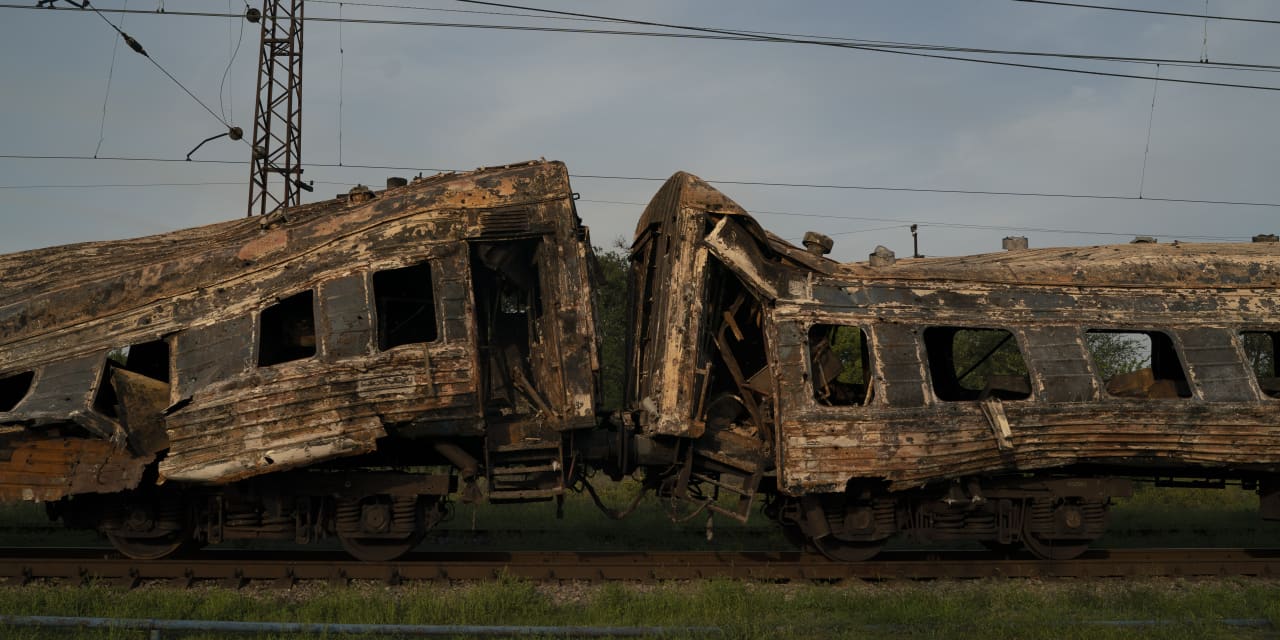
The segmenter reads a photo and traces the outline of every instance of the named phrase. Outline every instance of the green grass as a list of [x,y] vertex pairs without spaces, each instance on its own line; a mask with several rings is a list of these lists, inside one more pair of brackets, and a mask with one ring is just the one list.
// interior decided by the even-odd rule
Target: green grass
[[[784,550],[792,548],[776,525],[754,509],[746,525],[721,515],[714,516],[709,540],[705,513],[683,522],[672,522],[669,501],[648,494],[634,514],[619,522],[606,518],[585,494],[570,494],[565,501],[563,518],[557,520],[554,502],[500,505],[454,503],[452,518],[432,532],[423,547],[457,550],[630,550]],[[1268,547],[1280,540],[1280,523],[1263,521],[1257,516],[1257,494],[1234,487],[1219,489],[1158,488],[1142,482],[1132,498],[1118,499],[1112,510],[1110,529],[1095,547],[1127,548],[1146,546]],[[86,546],[107,544],[95,532],[51,529],[41,504],[0,505],[0,545]],[[638,489],[636,482],[598,483],[603,500],[614,509],[628,505]],[[245,542],[231,541],[224,547],[295,548],[294,544],[265,541]],[[901,536],[890,543],[891,548],[918,548],[920,544]],[[942,548],[979,548],[976,543],[945,543]],[[688,513],[687,504],[674,507],[677,517]],[[23,532],[22,527],[40,527],[33,533]],[[323,547],[337,548],[336,541]]]
[[[1047,638],[1214,638],[1261,637],[1272,630],[1231,627],[1223,619],[1252,618],[1280,622],[1280,584],[1266,581],[1045,582],[1026,580],[912,583],[768,584],[720,580],[650,584],[535,584],[512,578],[481,583],[413,585],[393,588],[364,583],[345,589],[310,583],[288,591],[257,589],[234,591],[204,587],[184,590],[144,587],[130,592],[100,586],[80,587],[33,586],[0,588],[0,608],[12,614],[345,623],[464,625],[716,626],[729,638],[900,637]],[[1087,622],[1111,620],[1164,620],[1173,624],[1150,627],[1099,627]],[[0,628],[4,638],[45,638],[47,633]],[[146,634],[117,632],[74,637],[141,638]]]
[[1280,522],[1262,520],[1258,513],[1258,495],[1234,485],[1221,489],[1201,489],[1157,487],[1147,483],[1137,485],[1132,498],[1118,499],[1112,510],[1109,531],[1097,546],[1127,547],[1154,546],[1273,547],[1280,541]]

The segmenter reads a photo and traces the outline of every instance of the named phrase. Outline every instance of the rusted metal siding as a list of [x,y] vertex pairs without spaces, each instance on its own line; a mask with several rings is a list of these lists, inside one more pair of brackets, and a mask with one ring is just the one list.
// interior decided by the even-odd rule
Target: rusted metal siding
[[713,331],[706,316],[714,311],[706,309],[708,256],[701,242],[712,222],[707,213],[730,215],[745,213],[738,205],[693,175],[679,172],[667,181],[646,209],[638,225],[632,252],[632,268],[629,285],[631,333],[625,402],[629,408],[639,411],[643,434],[697,437],[703,432],[696,411],[709,356],[701,347],[702,333]]
[[[720,263],[764,304],[778,428],[776,465],[781,489],[790,494],[844,491],[850,480],[886,481],[895,491],[966,475],[1049,469],[1083,463],[1162,468],[1226,468],[1268,472],[1280,471],[1280,402],[1262,393],[1244,358],[1238,335],[1241,330],[1275,330],[1280,303],[1280,248],[1269,244],[1132,245],[1031,250],[955,258],[901,260],[883,267],[862,263],[839,264],[808,253],[760,230],[747,215],[712,215],[723,195],[706,196],[708,202],[655,198],[640,227],[638,247],[649,246],[656,231],[678,228],[666,220],[699,219],[703,232],[684,227],[683,251],[665,258],[678,264],[651,267],[653,253],[636,253],[643,266],[662,275],[634,294],[650,303],[672,339],[644,358],[671,354],[684,359],[681,372],[692,371],[688,337],[679,331],[710,331],[682,315],[711,283],[690,268],[705,259]],[[1010,331],[1025,358],[1032,395],[1026,400],[943,401],[934,390],[923,331],[940,325]],[[1172,339],[1192,389],[1190,398],[1119,398],[1106,393],[1085,345],[1085,330],[1161,331]],[[858,326],[870,336],[872,393],[866,406],[822,406],[815,400],[810,373],[808,330],[816,323]],[[654,361],[640,361],[637,397],[682,398],[688,379],[663,378]],[[665,432],[682,433],[675,422]]]
[[[785,442],[779,464],[782,486],[787,492],[841,491],[850,479],[888,480],[896,490],[963,475],[1046,469],[1080,463],[1180,467],[1245,467],[1268,472],[1280,469],[1280,404],[1262,394],[1239,348],[1237,334],[1241,329],[1273,326],[1277,297],[1273,273],[1280,256],[1249,245],[1185,246],[1154,254],[1141,270],[1147,286],[1127,277],[1114,284],[1107,264],[1093,264],[1086,273],[1062,250],[1045,250],[1046,265],[1028,262],[1030,274],[985,270],[1004,256],[944,265],[913,265],[878,275],[873,268],[847,264],[833,279],[815,278],[815,299],[778,300],[780,321],[800,323],[797,332],[816,321],[865,327],[872,336],[876,392],[870,406],[820,407],[808,383],[794,386],[781,418]],[[1012,331],[1025,356],[1034,392],[1030,400],[1000,402],[998,421],[975,401],[943,402],[932,391],[921,332],[929,326],[991,327]],[[1122,399],[1105,395],[1084,347],[1084,329],[1159,330],[1171,336],[1192,384],[1192,399]],[[800,349],[779,364],[782,379],[808,380],[807,351]],[[1079,254],[1114,257],[1121,272],[1140,260],[1136,248],[1080,249]],[[1227,274],[1229,283],[1206,278],[1205,272]],[[997,422],[1006,422],[1009,434],[1003,443]],[[896,279],[898,270],[914,277],[906,283]],[[1260,275],[1246,281],[1238,277],[1250,270]]]
[[[34,369],[37,379],[26,399],[0,418],[0,425],[78,423],[97,438],[125,447],[128,428],[92,409],[108,350],[166,338],[173,349],[170,391],[163,420],[170,449],[160,468],[162,479],[219,483],[372,451],[389,429],[404,437],[483,435],[484,421],[478,398],[476,335],[469,242],[538,237],[550,253],[540,269],[550,314],[538,337],[538,383],[555,411],[542,419],[558,430],[594,425],[597,358],[591,302],[591,247],[575,213],[566,169],[558,162],[536,162],[426,178],[365,198],[322,202],[270,214],[140,239],[73,245],[0,256],[0,377]],[[424,261],[432,266],[438,337],[428,344],[409,344],[379,351],[371,318],[371,274]],[[300,360],[259,367],[259,317],[263,309],[299,291],[313,292],[316,355]],[[0,443],[21,441],[34,431],[23,425],[0,436]],[[110,491],[133,487],[138,475],[122,474]]]
[[115,492],[138,484],[147,465],[154,460],[155,455],[135,456],[109,441],[55,432],[30,432],[21,427],[0,427],[0,502],[17,501],[53,501],[73,494]]

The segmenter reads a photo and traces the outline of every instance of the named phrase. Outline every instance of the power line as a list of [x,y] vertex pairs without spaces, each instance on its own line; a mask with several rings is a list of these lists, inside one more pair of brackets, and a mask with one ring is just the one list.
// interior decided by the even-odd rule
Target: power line
[[[991,50],[936,45],[882,44],[872,42],[801,39],[776,36],[753,35],[749,32],[676,25],[606,17],[592,18],[604,21],[699,31],[695,34],[642,31],[631,31],[524,25],[508,25],[355,18],[308,17],[308,21],[363,24],[587,34],[621,36],[679,38],[810,45],[1018,68],[1127,79],[1152,80],[1153,76],[1011,62],[925,52],[936,51],[998,55],[1048,57],[1093,61],[1152,64],[1158,63],[1180,66],[1248,71],[1256,70],[1275,71],[1280,70],[1277,66],[1246,63],[1220,63],[1172,59],[1136,58],[1043,52]],[[1172,83],[1280,92],[1280,87],[1274,86],[1169,78],[1161,81]],[[109,9],[105,11],[170,16],[228,17],[232,14],[215,12],[169,11],[162,13],[139,10]],[[486,4],[557,13],[569,13],[493,3]],[[0,8],[34,9],[24,5],[0,4]],[[49,8],[49,10],[64,11],[68,9]]]
[[89,189],[112,188],[143,188],[176,187],[219,186],[243,186],[244,182],[192,182],[188,183],[158,183],[124,184],[109,183],[97,184],[50,184],[28,185],[0,185],[0,189],[20,190],[33,189]]
[[[1055,71],[1105,77],[1152,80],[1151,76],[1087,70],[984,59],[881,47],[815,40],[807,40],[776,37],[761,37],[763,41],[797,44],[806,44],[925,58],[968,62],[1018,68]],[[729,30],[612,17],[554,10],[480,0],[456,0],[464,3],[540,12],[558,15],[604,19],[620,23],[743,37],[753,37],[746,33]],[[1280,91],[1280,87],[1181,79],[1175,80],[1166,79],[1167,82],[1272,91]]]
[[1244,18],[1177,12],[1131,8],[1044,0],[1013,0],[1019,2],[1048,5],[1105,10],[1142,14],[1158,15],[1227,21],[1269,24],[1280,24],[1280,20],[1275,20],[1251,18]]
[[[1247,71],[1280,71],[1280,66],[1229,62],[1209,62],[1203,55],[1201,60],[1185,60],[1137,57],[990,49],[893,41],[868,40],[856,38],[741,29],[734,29],[733,32],[758,36],[775,36],[813,40],[826,40],[835,42],[900,49],[917,49],[1002,55],[1033,56],[1102,61],[1159,64],[1197,68],[1220,68]],[[614,23],[614,19],[542,15],[535,13],[449,9],[434,7],[338,0],[310,0],[319,3],[381,8],[391,8],[418,11],[485,15],[599,23]],[[689,34],[660,34],[675,37],[691,37],[741,41],[745,38],[730,36],[693,36]]]
[[[785,188],[851,190],[991,196],[1154,202],[1224,206],[1280,208],[1280,202],[1261,202],[1119,195],[1086,194],[1055,192],[1006,191],[838,184],[777,182],[727,179],[704,179],[710,183],[717,184]],[[248,161],[228,160],[187,160],[175,158],[108,156],[10,154],[0,154],[0,159],[40,160],[115,161],[172,163],[244,164]],[[456,169],[364,164],[306,163],[311,168],[359,169],[443,173],[463,171]],[[570,177],[577,179],[660,182],[664,182],[669,178],[657,177],[570,173]]]
[[149,61],[166,76],[185,92],[213,117],[229,130],[234,128],[229,123],[217,114],[174,76],[154,59],[137,40],[130,36],[113,23],[98,9],[86,1],[83,6],[90,9],[115,31],[131,48]]
[[[95,148],[94,156],[98,155],[105,139],[105,123],[107,116],[108,103],[112,84],[119,43],[122,38],[118,35],[113,40],[113,44],[111,58],[104,97],[100,122],[100,132],[99,139]],[[124,25],[124,16],[121,16],[121,25]],[[125,0],[124,7],[127,8],[128,1]]]
[[[900,228],[913,223],[925,226],[960,229],[1012,231],[1027,233],[1047,233],[1101,236],[1124,237],[1134,237],[1140,235],[1150,235],[1150,232],[1138,233],[1091,231],[1075,229],[1064,229],[1035,227],[989,225],[932,221],[906,220],[892,218],[779,211],[753,210],[749,211],[753,215],[769,215],[840,220],[851,220],[871,222],[891,222],[892,226],[832,233],[827,235],[843,235]],[[1242,236],[1185,235],[1170,233],[1164,233],[1158,235],[1198,240],[1238,241],[1248,238]],[[582,202],[634,206],[648,206],[644,203],[606,200],[584,199],[578,201]]]
[[[1144,201],[1175,203],[1201,204],[1231,206],[1280,207],[1280,203],[1147,197],[1115,195],[979,190],[853,185],[751,181],[714,179],[705,179],[708,183],[774,187],[879,191],[996,196],[1056,198],[1079,199]],[[571,174],[574,178],[585,179],[658,181],[665,181],[667,178]]]
[[[242,43],[244,32],[244,20],[237,20],[239,27],[239,34],[233,49],[230,54],[229,60],[221,80],[219,89],[220,111],[226,117],[226,112],[223,101],[224,92],[228,76]],[[234,119],[234,95],[229,95],[227,102],[231,103],[230,106],[232,115],[230,119]],[[232,0],[228,0],[229,7]]]

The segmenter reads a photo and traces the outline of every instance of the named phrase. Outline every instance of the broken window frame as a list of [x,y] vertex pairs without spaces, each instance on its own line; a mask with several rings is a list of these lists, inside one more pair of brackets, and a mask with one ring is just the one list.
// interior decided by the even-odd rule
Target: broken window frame
[[[119,401],[117,394],[111,382],[112,371],[117,367],[164,383],[171,386],[174,373],[174,358],[173,345],[168,336],[110,349],[104,353],[97,383],[94,389],[90,406],[92,410],[108,418],[119,419],[119,413],[116,406]],[[150,374],[151,367],[130,363],[130,357],[134,355],[134,349],[156,346],[162,344],[165,364],[162,378],[157,378]],[[123,359],[117,359],[117,354],[121,355]]]
[[[931,325],[921,329],[919,333],[925,359],[923,363],[928,372],[929,388],[935,399],[942,403],[983,401],[990,397],[998,398],[1002,402],[1026,402],[1035,399],[1031,384],[1031,365],[1026,355],[1028,350],[1019,331],[1004,327],[960,325]],[[1025,372],[1026,391],[994,386],[990,380],[981,388],[968,387],[962,382],[1009,343],[1013,346]],[[956,338],[962,332],[998,332],[1006,335],[963,371],[957,371],[954,354]],[[930,334],[938,331],[950,333],[945,354],[930,349]],[[934,372],[939,367],[948,374],[944,381]],[[950,384],[954,384],[955,390],[944,388]],[[946,360],[936,362],[934,358],[942,358]],[[1011,376],[1016,374],[997,374]]]
[[[869,407],[877,403],[879,395],[875,390],[876,382],[872,365],[875,361],[869,328],[862,323],[834,320],[814,322],[806,326],[804,331],[806,376],[809,383],[809,392],[807,396],[810,402],[817,407],[843,410],[855,407]],[[861,397],[853,402],[836,402],[824,401],[815,371],[813,344],[814,332],[823,326],[833,333],[843,328],[856,329],[861,340],[860,357],[863,381],[860,386],[856,383],[839,383],[851,387],[862,386]],[[843,367],[840,373],[836,378],[843,374]]]
[[[1272,329],[1248,327],[1242,328],[1235,332],[1246,369],[1251,373],[1264,401],[1280,400],[1280,359],[1276,358],[1280,355],[1280,329]],[[1263,376],[1254,363],[1248,344],[1249,335],[1257,335],[1266,336],[1270,341],[1270,376]],[[1264,384],[1264,378],[1272,378],[1270,383]]]
[[[313,286],[284,295],[274,296],[272,304],[267,304],[258,309],[255,315],[256,340],[253,346],[253,362],[257,368],[268,368],[288,363],[317,359],[320,355],[320,342],[317,303],[317,288]],[[309,355],[279,359],[275,359],[270,362],[263,362],[265,332],[264,315],[270,310],[286,304],[291,300],[303,295],[308,296],[310,303],[310,313],[312,345]],[[299,349],[306,348],[302,345],[297,345]]]
[[[1092,369],[1097,377],[1103,400],[1186,401],[1194,399],[1198,393],[1189,373],[1186,359],[1172,331],[1146,327],[1085,327],[1082,332],[1086,352]],[[1177,397],[1167,397],[1115,394],[1108,387],[1117,376],[1126,374],[1116,374],[1109,378],[1104,377],[1102,369],[1097,360],[1094,349],[1090,347],[1088,338],[1089,334],[1112,334],[1117,335],[1142,334],[1147,337],[1151,349],[1146,361],[1148,366],[1128,373],[1136,373],[1144,369],[1151,369],[1153,376],[1153,383],[1168,380],[1174,382]],[[1160,336],[1169,349],[1167,355],[1172,355],[1181,374],[1181,380],[1186,390],[1185,394],[1177,386],[1178,378],[1155,377],[1157,353],[1160,347],[1155,336]],[[1161,369],[1167,368],[1162,364]]]
[[[7,402],[0,404],[0,413],[9,412],[16,408],[28,397],[35,386],[36,377],[35,370],[26,370],[0,376],[0,386],[15,385],[15,389],[19,386],[25,385],[20,394],[15,393],[12,397],[17,397],[11,404]],[[17,382],[23,378],[27,378],[25,382]]]
[[[368,274],[368,287],[371,313],[373,321],[373,347],[375,352],[385,352],[411,345],[435,344],[441,341],[443,334],[441,324],[443,317],[440,307],[440,301],[436,279],[438,262],[431,257],[421,257],[410,261],[372,268]],[[377,278],[380,274],[403,271],[425,267],[428,275],[431,319],[432,323],[431,338],[424,341],[400,342],[384,347],[383,316],[379,301]]]

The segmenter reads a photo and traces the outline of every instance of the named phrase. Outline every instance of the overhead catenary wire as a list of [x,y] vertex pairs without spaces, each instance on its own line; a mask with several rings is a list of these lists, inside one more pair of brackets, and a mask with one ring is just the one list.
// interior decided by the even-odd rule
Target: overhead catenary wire
[[[92,11],[114,30],[131,48],[149,61],[160,71],[193,99],[207,112],[229,130],[233,128],[231,124],[217,114],[180,81],[154,59],[137,40],[127,34],[119,27],[108,19],[101,11],[87,1],[84,6]],[[47,7],[46,11],[54,7]]]
[[[1258,70],[1273,71],[1280,70],[1277,66],[1246,63],[1201,63],[1196,60],[1163,60],[1106,56],[989,50],[922,45],[915,47],[869,43],[842,42],[816,39],[799,39],[774,36],[756,36],[749,33],[689,26],[671,25],[616,18],[601,18],[625,24],[650,24],[669,28],[694,30],[702,33],[683,33],[574,28],[549,26],[461,23],[342,17],[344,24],[366,24],[562,33],[574,33],[619,36],[683,38],[826,46],[854,50],[1018,68],[1127,79],[1151,80],[1153,76],[1023,63],[943,54],[930,51],[950,51],[996,55],[1056,57],[1096,61],[1153,64],[1157,61],[1168,65],[1207,67],[1247,71]],[[1267,91],[1280,91],[1280,86],[1224,82],[1165,77],[1161,80],[1168,83]],[[128,11],[147,15],[227,17],[223,12],[168,11],[162,14],[143,11]],[[316,16],[305,20],[321,22],[337,22],[339,18]],[[0,4],[0,8],[34,9],[24,5]],[[50,8],[45,10],[65,11],[68,9]],[[106,11],[122,12],[118,8]]]
[[1140,14],[1158,15],[1213,20],[1268,24],[1280,24],[1280,20],[1233,17],[1228,16],[1208,15],[1207,10],[1203,14],[1123,7],[1079,3],[1050,0],[1012,0],[1018,2],[1033,4],[1051,5],[1076,8],[1083,8]]
[[[1157,197],[1145,196],[1068,193],[1060,192],[1007,191],[866,185],[776,182],[729,179],[706,179],[708,183],[718,184],[784,188],[850,190],[992,196],[1154,202],[1242,207],[1280,208],[1280,202],[1269,202]],[[79,155],[0,154],[0,159],[70,161],[102,161],[223,164],[242,165],[249,161],[239,160],[191,159],[125,156],[96,157]],[[460,169],[365,164],[307,163],[308,167],[327,168],[384,170],[431,173],[445,173],[465,171]],[[574,179],[664,182],[669,178],[659,177],[569,173]]]
[[[890,222],[895,224],[882,227],[827,233],[832,236],[881,231],[908,227],[914,223],[923,226],[960,229],[1011,231],[1027,233],[1045,233],[1121,237],[1134,237],[1140,235],[1151,235],[1151,232],[1137,233],[1079,230],[1038,227],[995,225],[933,221],[921,221],[917,219],[901,219],[838,214],[828,214],[753,209],[749,212],[753,215],[763,215],[871,222]],[[1172,233],[1164,233],[1159,235],[1197,240],[1236,241],[1249,238],[1242,236],[1188,235]],[[628,206],[645,206],[646,203],[582,198],[577,201],[582,202]]]
[[[1223,62],[1210,63],[1205,54],[1198,60],[1182,60],[1142,57],[1096,55],[1072,53],[1004,50],[892,41],[872,40],[845,37],[743,29],[733,29],[733,31],[754,36],[775,36],[813,40],[825,40],[890,48],[918,49],[1003,55],[1032,56],[1116,62],[1157,63],[1173,66],[1185,66],[1193,68],[1216,68],[1246,71],[1260,71],[1275,72],[1280,71],[1280,66],[1272,65]],[[536,13],[451,9],[410,5],[338,0],[310,0],[317,3],[380,8],[390,8],[416,11],[452,13],[598,23],[613,23],[614,19],[565,16],[552,16]],[[739,37],[684,34],[668,34],[674,36],[729,40],[745,40]]]
[[[109,67],[101,114],[99,139],[95,148],[94,157],[98,156],[105,139],[105,122],[107,118],[107,113],[109,100],[113,78],[119,43],[123,39],[119,33],[113,40],[112,52]],[[124,0],[123,7],[127,9],[128,0]],[[123,25],[125,16],[121,15],[121,25]]]
[[[338,123],[337,132],[338,164],[341,165],[343,161],[344,89],[345,61],[345,55],[343,37],[342,23],[340,20],[337,25],[338,31],[339,71],[338,78]],[[343,3],[338,2],[338,13],[340,19],[342,17]]]
[[[1153,79],[1142,75],[1079,69],[984,59],[875,46],[816,40],[809,40],[767,36],[760,36],[764,41],[794,44],[802,44],[850,49],[924,58],[987,64],[1015,68],[1046,70],[1095,76],[1134,79]],[[606,19],[619,23],[699,32],[741,37],[753,37],[748,34],[738,31],[642,20],[620,18],[575,12],[570,12],[481,0],[456,0],[464,3],[530,11],[544,12],[549,14]],[[1271,91],[1280,91],[1280,87],[1263,85],[1253,85],[1184,79],[1169,80],[1176,83]]]
[[42,184],[20,185],[0,185],[0,189],[15,190],[28,190],[87,189],[120,188],[148,188],[173,187],[234,186],[244,186],[244,182],[194,182],[172,183],[111,183],[89,184]]
[[[234,96],[231,90],[226,90],[227,97],[227,104],[224,108],[223,101],[223,97],[224,91],[227,87],[227,78],[240,49],[243,40],[244,30],[244,20],[232,18],[239,26],[239,33],[234,46],[230,51],[229,59],[220,83],[219,92],[220,110],[226,120],[234,120]],[[229,14],[231,5],[232,0],[228,0]],[[228,110],[231,115],[227,116]],[[228,43],[230,48],[230,38]]]
[[1149,115],[1148,127],[1140,177],[1140,184],[1137,197],[1142,198],[1144,191],[1146,173],[1151,141],[1154,118],[1154,113],[1159,85],[1159,67],[1157,64],[1156,78],[1153,85],[1152,100]]

